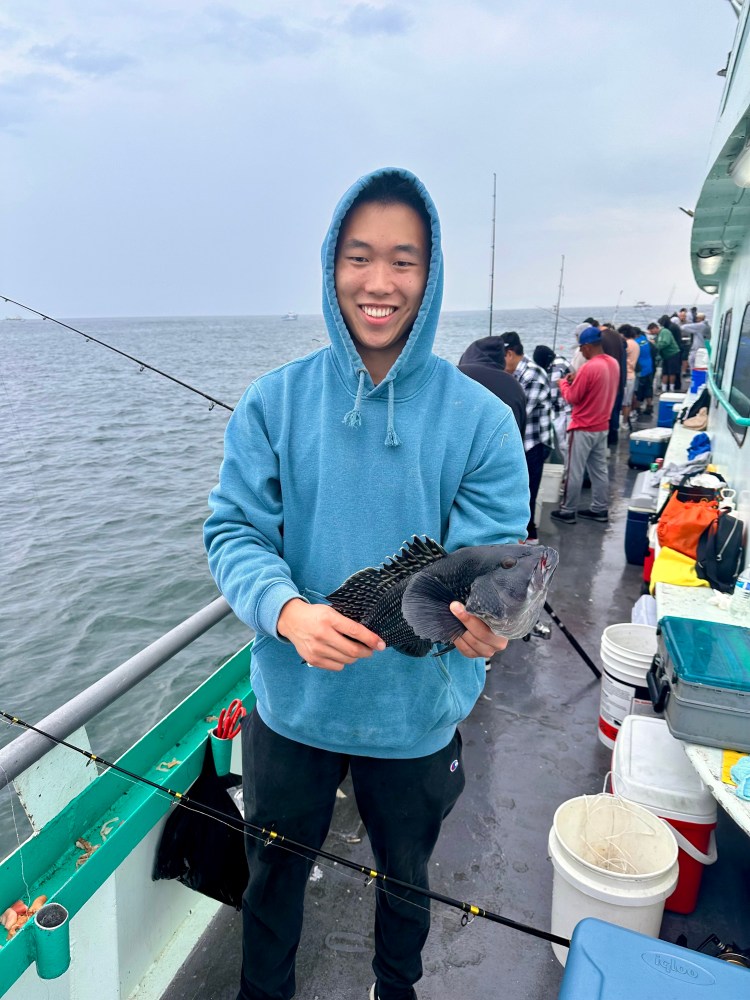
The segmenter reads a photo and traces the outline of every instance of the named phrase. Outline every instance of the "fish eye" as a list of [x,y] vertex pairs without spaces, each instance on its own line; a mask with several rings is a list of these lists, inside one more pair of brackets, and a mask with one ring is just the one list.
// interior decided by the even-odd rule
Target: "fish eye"
[[503,559],[501,563],[502,568],[508,569],[512,568],[516,565],[518,560],[512,557],[508,557]]

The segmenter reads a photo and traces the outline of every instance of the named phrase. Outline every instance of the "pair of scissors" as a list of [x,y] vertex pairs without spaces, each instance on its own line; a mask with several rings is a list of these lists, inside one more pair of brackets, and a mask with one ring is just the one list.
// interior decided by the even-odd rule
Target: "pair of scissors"
[[216,729],[216,736],[220,739],[232,739],[240,732],[240,721],[247,713],[240,699],[234,699],[227,709],[222,709],[220,713],[218,723]]

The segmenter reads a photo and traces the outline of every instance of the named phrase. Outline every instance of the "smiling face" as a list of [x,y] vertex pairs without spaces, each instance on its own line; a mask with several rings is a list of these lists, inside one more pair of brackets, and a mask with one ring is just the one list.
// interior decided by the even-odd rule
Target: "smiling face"
[[383,379],[405,345],[421,304],[428,276],[429,254],[426,227],[415,210],[401,203],[383,205],[373,202],[360,205],[348,213],[341,230],[337,246],[335,269],[336,294],[343,318],[362,360],[376,384]]

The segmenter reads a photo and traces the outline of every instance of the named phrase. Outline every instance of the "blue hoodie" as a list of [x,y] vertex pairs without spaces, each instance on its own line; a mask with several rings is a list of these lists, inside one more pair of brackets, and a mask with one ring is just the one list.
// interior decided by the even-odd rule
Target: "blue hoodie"
[[[212,575],[238,617],[256,632],[250,675],[260,717],[272,730],[288,738],[331,751],[379,757],[408,758],[425,756],[445,747],[482,692],[485,675],[483,660],[469,660],[456,652],[411,659],[388,647],[337,672],[308,667],[290,643],[277,635],[277,621],[284,604],[296,597],[320,603],[352,573],[381,563],[414,534],[431,536],[449,551],[472,545],[515,541],[524,538],[529,511],[527,471],[521,438],[509,407],[432,351],[442,298],[443,268],[438,214],[422,182],[405,170],[384,169],[359,179],[339,202],[323,246],[323,309],[331,344],[262,376],[247,389],[228,423],[219,482],[208,499],[212,513],[203,530]],[[340,313],[334,282],[336,241],[345,215],[362,188],[383,172],[408,178],[425,202],[432,224],[430,267],[422,304],[405,347],[382,382],[374,386]]]

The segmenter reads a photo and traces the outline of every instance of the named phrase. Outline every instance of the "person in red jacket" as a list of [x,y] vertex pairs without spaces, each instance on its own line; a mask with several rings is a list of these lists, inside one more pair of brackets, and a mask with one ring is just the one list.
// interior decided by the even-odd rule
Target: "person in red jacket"
[[[573,408],[568,430],[568,457],[564,479],[564,492],[560,508],[551,512],[551,518],[564,523],[575,524],[579,515],[584,518],[601,522],[608,522],[608,494],[607,437],[610,416],[619,387],[620,371],[618,363],[603,351],[601,332],[597,327],[589,327],[580,334],[579,345],[586,362],[577,372],[568,375],[558,383],[563,397]],[[591,508],[577,511],[585,471],[587,467],[592,486]]]

